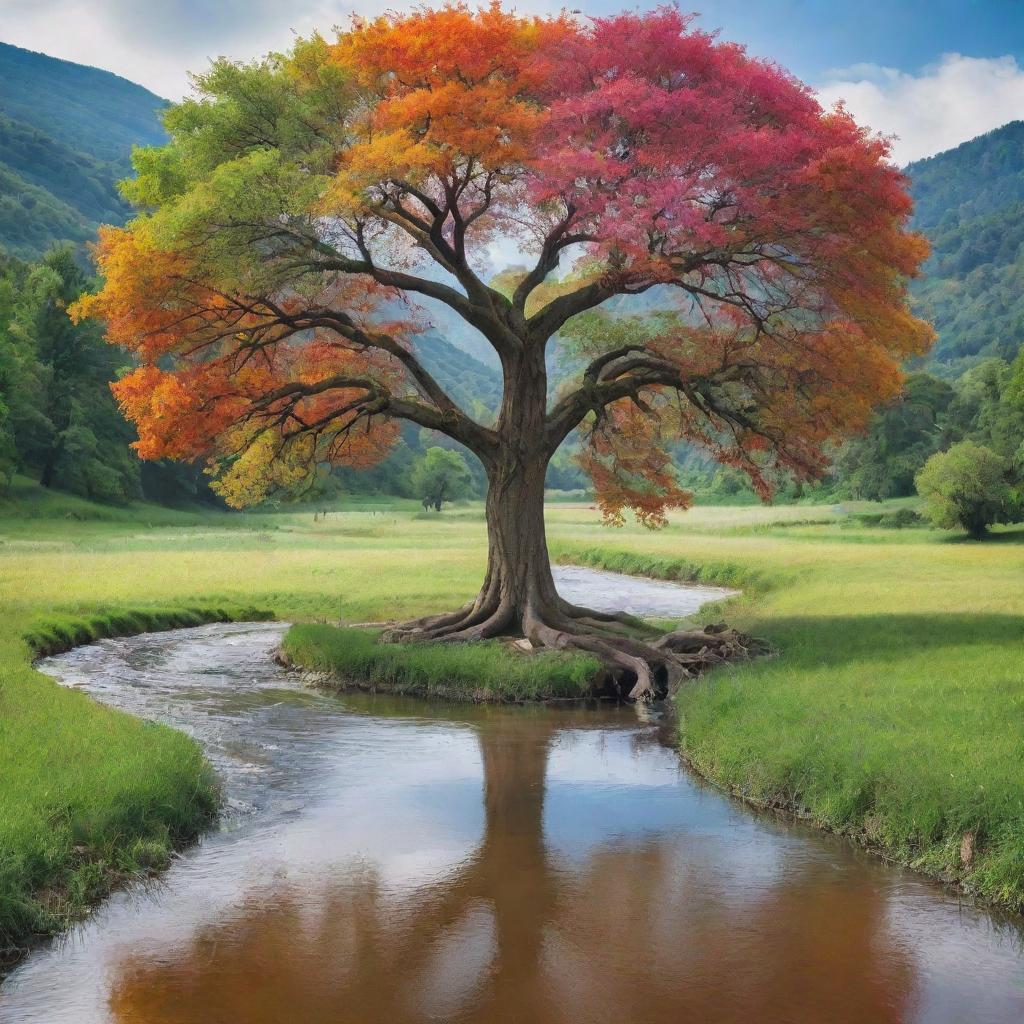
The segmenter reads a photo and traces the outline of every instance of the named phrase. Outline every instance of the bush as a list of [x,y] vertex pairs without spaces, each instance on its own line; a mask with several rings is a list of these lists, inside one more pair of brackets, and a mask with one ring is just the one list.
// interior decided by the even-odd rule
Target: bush
[[928,514],[935,525],[944,528],[962,527],[976,540],[984,537],[990,524],[1005,520],[1009,513],[1012,497],[1008,478],[1010,469],[1007,461],[986,447],[967,440],[930,457],[916,478],[917,491],[925,501]]
[[893,511],[874,513],[861,513],[852,517],[858,525],[892,529],[900,529],[923,526],[927,521],[921,514],[911,508],[901,508]]

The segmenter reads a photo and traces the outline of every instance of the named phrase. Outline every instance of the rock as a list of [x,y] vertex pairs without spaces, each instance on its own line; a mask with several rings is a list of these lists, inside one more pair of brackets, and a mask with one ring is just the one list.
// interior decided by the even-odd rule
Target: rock
[[512,645],[518,649],[525,652],[530,652],[533,650],[533,646],[531,642],[527,637],[514,640]]
[[975,833],[969,831],[963,835],[960,846],[960,857],[961,865],[966,868],[970,866],[974,856],[976,838]]

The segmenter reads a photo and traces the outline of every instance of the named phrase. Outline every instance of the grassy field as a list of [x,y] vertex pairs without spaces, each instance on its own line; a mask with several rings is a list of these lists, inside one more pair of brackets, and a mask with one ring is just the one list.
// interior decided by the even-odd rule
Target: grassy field
[[[769,638],[783,654],[777,659],[714,674],[680,697],[682,743],[698,769],[754,800],[797,804],[822,825],[857,835],[926,870],[959,878],[991,900],[1020,907],[1024,891],[1024,537],[1007,530],[981,545],[921,529],[898,531],[859,526],[847,506],[696,508],[656,535],[633,527],[607,531],[587,506],[560,505],[549,510],[552,551],[560,558],[665,576],[741,584],[746,594],[726,613],[735,624]],[[296,621],[368,621],[452,608],[475,592],[484,559],[484,523],[479,507],[426,516],[410,503],[365,502],[314,522],[312,512],[260,515],[192,515],[145,507],[96,513],[93,507],[27,489],[16,504],[0,507],[0,669],[0,945],[55,926],[86,904],[117,873],[159,862],[173,842],[186,838],[208,817],[214,798],[213,784],[192,742],[166,729],[143,725],[60,688],[29,668],[31,636],[37,646],[132,626],[123,612],[148,613],[156,625],[171,609],[196,615],[241,614],[253,606]],[[959,859],[964,834],[974,834],[976,852],[967,867]]]

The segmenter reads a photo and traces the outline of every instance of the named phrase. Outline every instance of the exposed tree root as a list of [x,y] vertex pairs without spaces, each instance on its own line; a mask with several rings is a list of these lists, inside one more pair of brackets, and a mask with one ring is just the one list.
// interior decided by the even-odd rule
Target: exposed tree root
[[381,638],[386,642],[471,642],[500,637],[526,637],[534,648],[559,651],[576,650],[595,655],[608,670],[596,691],[634,701],[651,702],[673,693],[682,683],[706,669],[727,661],[744,660],[767,651],[767,644],[719,624],[696,630],[681,630],[663,634],[641,620],[624,614],[610,614],[576,606],[559,598],[539,610],[529,606],[522,612],[499,596],[484,591],[477,600],[452,613],[426,617],[391,628]]

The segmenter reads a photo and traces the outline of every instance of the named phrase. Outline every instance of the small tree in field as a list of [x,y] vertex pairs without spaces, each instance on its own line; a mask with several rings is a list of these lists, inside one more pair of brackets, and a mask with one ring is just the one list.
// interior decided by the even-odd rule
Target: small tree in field
[[917,491],[925,500],[929,516],[937,527],[950,529],[961,527],[976,539],[982,539],[987,534],[988,526],[1003,519],[1010,509],[1012,495],[1008,480],[1009,465],[1004,459],[986,447],[966,440],[930,457],[916,478]]
[[468,465],[461,453],[435,446],[428,449],[415,465],[412,472],[411,483],[414,492],[422,501],[425,509],[431,507],[440,513],[443,503],[466,497],[470,491],[471,477]]
[[[579,428],[585,441],[581,456],[607,521],[618,524],[627,510],[652,527],[690,499],[676,484],[666,446],[683,438],[747,474],[763,497],[783,473],[810,480],[824,472],[830,442],[866,424],[872,406],[899,393],[901,361],[928,348],[932,331],[906,310],[906,282],[926,255],[926,243],[905,229],[911,203],[885,143],[840,109],[824,110],[807,88],[779,68],[698,30],[674,8],[600,19],[521,18],[494,5],[475,13],[460,5],[359,21],[330,42],[316,36],[253,65],[218,62],[195,82],[199,94],[167,111],[168,146],[138,152],[127,194],[146,211],[123,229],[105,229],[97,251],[106,284],[74,312],[106,319],[109,339],[132,350],[141,365],[114,386],[123,409],[137,425],[143,458],[209,458],[226,500],[239,506],[300,480],[323,461],[363,466],[384,457],[404,420],[449,436],[479,456],[487,475],[488,563],[481,592],[462,609],[409,623],[396,638],[461,640],[523,633],[540,647],[585,649],[636,678],[633,696],[650,695],[654,677],[681,678],[686,666],[672,651],[623,634],[623,623],[560,599],[550,572],[543,511],[545,468],[564,439]],[[487,340],[501,362],[505,392],[493,422],[459,406],[418,358],[417,338],[431,320],[419,303],[444,304]],[[581,369],[554,390],[548,379],[546,351],[556,333],[571,343]],[[529,266],[490,277],[486,259],[501,236],[515,240]],[[630,316],[627,297],[656,289],[663,300],[656,316]]]

